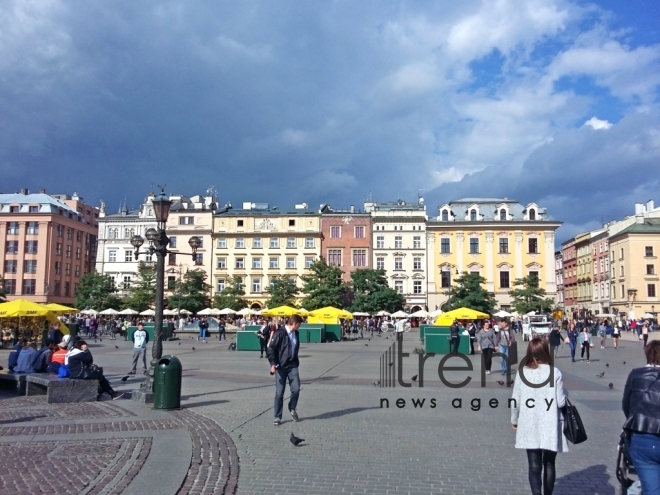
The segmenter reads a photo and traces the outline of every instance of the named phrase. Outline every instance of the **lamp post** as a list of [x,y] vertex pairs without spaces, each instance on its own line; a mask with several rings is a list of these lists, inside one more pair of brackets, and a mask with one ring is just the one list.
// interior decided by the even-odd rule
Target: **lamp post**
[[[162,333],[164,302],[164,288],[165,256],[173,251],[166,249],[170,241],[165,230],[170,208],[172,203],[162,189],[161,193],[151,201],[157,221],[157,228],[149,228],[145,233],[146,240],[150,243],[145,251],[139,251],[145,241],[140,235],[134,235],[129,242],[135,249],[135,259],[141,254],[156,254],[156,289],[154,337],[152,347],[152,358],[146,381],[140,385],[140,390],[134,396],[145,402],[152,402],[155,365],[162,356]],[[189,244],[192,249],[192,253],[176,253],[180,254],[191,254],[195,260],[197,249],[201,246],[201,241],[198,237],[194,236],[189,239]]]

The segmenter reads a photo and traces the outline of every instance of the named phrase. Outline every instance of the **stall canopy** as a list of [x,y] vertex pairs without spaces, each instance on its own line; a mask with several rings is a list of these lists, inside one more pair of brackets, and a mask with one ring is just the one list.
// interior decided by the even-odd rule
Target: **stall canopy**
[[48,310],[55,314],[70,314],[77,313],[78,309],[55,303],[49,303],[44,305]]
[[489,315],[473,309],[463,307],[441,314],[434,323],[434,325],[443,326],[450,326],[454,320],[473,320],[489,318]]
[[348,311],[332,307],[325,307],[309,312],[307,316],[309,323],[337,324],[340,319],[353,319],[353,315]]
[[16,317],[20,318],[27,317],[43,317],[52,323],[59,321],[53,312],[50,311],[44,306],[25,299],[18,299],[0,304],[0,318],[11,318]]
[[262,310],[260,315],[274,317],[286,317],[299,314],[301,313],[298,309],[287,306],[280,306],[275,308]]

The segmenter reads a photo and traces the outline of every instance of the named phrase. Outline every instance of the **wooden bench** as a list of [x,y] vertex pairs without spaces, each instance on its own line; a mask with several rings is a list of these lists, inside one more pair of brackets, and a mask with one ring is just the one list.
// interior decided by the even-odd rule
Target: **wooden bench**
[[60,378],[56,375],[43,373],[16,373],[2,370],[0,374],[0,387],[8,388],[16,391],[17,395],[46,395],[48,403],[92,402],[97,400],[99,380],[81,380],[65,378]]

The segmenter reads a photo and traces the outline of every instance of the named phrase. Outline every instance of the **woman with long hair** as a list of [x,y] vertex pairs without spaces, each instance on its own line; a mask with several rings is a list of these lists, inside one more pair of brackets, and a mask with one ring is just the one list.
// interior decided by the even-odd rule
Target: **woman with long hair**
[[[565,406],[567,393],[564,389],[562,375],[557,368],[550,366],[550,351],[547,341],[538,337],[531,340],[528,346],[526,355],[519,370],[520,378],[515,380],[512,397],[511,420],[512,426],[516,431],[516,439],[515,448],[526,449],[528,461],[528,476],[533,495],[552,495],[555,481],[555,462],[557,452],[568,452],[567,443],[562,431],[562,420],[559,409]],[[532,387],[526,383],[539,386]]]
[[486,371],[485,372],[487,375],[491,374],[492,359],[492,355],[496,347],[496,343],[497,337],[490,327],[490,321],[486,320],[482,330],[477,335],[478,348],[482,352]]

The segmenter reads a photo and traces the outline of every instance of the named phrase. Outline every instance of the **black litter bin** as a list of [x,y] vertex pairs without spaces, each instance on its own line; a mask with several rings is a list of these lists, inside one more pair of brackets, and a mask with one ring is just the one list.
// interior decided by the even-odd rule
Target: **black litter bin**
[[180,409],[181,394],[182,372],[181,362],[174,355],[166,355],[159,360],[155,368],[154,377],[154,409]]

